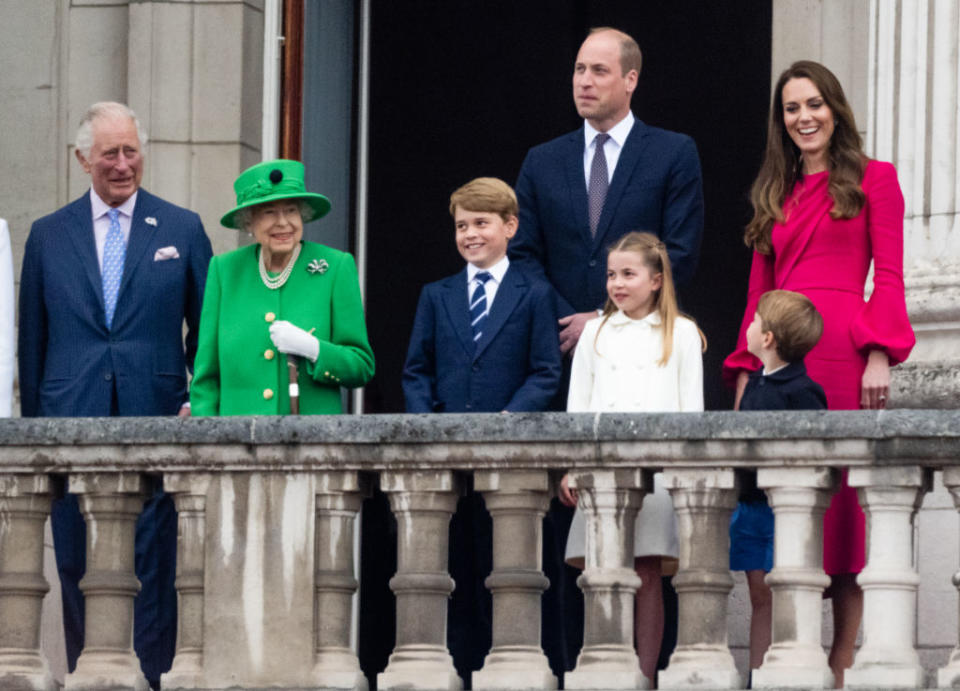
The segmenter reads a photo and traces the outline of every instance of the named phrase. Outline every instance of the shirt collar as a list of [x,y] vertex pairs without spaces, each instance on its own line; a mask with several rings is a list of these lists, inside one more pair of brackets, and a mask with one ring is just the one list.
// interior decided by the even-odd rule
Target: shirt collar
[[[618,123],[611,128],[606,132],[616,143],[620,149],[622,148],[635,122],[635,118],[632,112],[628,111],[627,115]],[[584,120],[584,125],[585,147],[589,148],[592,144],[599,131],[592,127],[588,121]]]
[[[92,212],[92,218],[97,219],[107,214],[112,207],[102,200],[92,187],[90,189],[90,196]],[[137,189],[130,197],[117,207],[120,213],[129,218],[132,218],[134,208],[135,208],[138,191]]]
[[477,273],[483,270],[488,272],[498,284],[502,283],[505,274],[509,266],[509,258],[505,255],[502,259],[492,266],[486,269],[481,269],[470,263],[467,264],[467,275],[468,285],[473,281]]
[[608,321],[611,325],[620,326],[631,324],[643,324],[651,327],[655,327],[661,325],[661,318],[659,313],[656,309],[642,319],[632,319],[618,309],[616,312],[612,313]]

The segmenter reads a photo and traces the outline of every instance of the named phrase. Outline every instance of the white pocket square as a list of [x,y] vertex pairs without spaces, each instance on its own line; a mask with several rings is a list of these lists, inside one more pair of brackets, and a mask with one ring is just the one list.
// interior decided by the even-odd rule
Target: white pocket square
[[180,256],[176,247],[174,246],[167,246],[169,247],[164,247],[157,250],[154,256],[154,261],[161,261],[179,258]]

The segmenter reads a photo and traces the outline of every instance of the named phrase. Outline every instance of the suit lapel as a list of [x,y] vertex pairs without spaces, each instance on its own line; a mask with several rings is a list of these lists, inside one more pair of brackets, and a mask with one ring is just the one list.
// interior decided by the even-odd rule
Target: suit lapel
[[582,127],[568,136],[564,158],[564,167],[567,172],[568,198],[570,202],[570,214],[576,228],[578,228],[586,246],[590,246],[592,239],[590,233],[588,213],[588,200],[586,184],[584,176],[584,131]]
[[442,301],[453,330],[468,356],[472,356],[475,350],[470,323],[467,290],[466,268],[457,274],[445,280],[442,289]]
[[617,207],[627,187],[628,183],[632,178],[641,156],[646,129],[646,125],[637,118],[626,140],[617,162],[601,215],[598,224],[596,235],[594,239],[595,245],[605,246],[609,244],[605,237],[615,216]]
[[102,311],[103,307],[103,300],[101,274],[96,249],[92,218],[92,209],[89,192],[70,205],[70,212],[74,218],[74,222],[66,229],[66,233],[70,238],[74,246],[76,256],[80,258],[80,262],[98,300]]
[[[156,206],[151,195],[140,188],[134,210],[131,224],[130,235],[127,246],[122,279],[118,295],[118,301],[130,282],[157,228],[163,220],[156,213]],[[145,218],[152,218],[152,223],[148,224]]]
[[477,345],[474,357],[478,357],[501,329],[518,304],[527,288],[527,284],[520,273],[511,267],[509,267],[502,282],[498,288],[487,318],[480,340]]

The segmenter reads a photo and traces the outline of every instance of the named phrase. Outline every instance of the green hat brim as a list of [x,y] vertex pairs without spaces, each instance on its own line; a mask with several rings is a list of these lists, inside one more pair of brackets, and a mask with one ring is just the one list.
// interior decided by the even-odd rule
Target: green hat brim
[[313,211],[313,215],[308,218],[303,218],[304,222],[310,222],[318,219],[327,214],[331,207],[331,203],[325,196],[315,193],[300,192],[296,193],[280,193],[257,198],[241,204],[232,209],[222,216],[220,222],[224,227],[238,229],[235,220],[236,214],[241,210],[259,205],[276,201],[293,199],[305,201]]

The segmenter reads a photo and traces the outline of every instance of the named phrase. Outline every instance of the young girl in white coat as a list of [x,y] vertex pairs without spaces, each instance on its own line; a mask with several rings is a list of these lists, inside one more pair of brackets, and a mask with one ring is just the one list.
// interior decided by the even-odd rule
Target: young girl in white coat
[[[607,303],[601,316],[586,323],[578,344],[572,366],[567,408],[568,412],[678,412],[703,411],[702,353],[706,348],[706,339],[693,320],[679,313],[666,246],[653,234],[634,232],[624,236],[609,251],[607,262]],[[661,473],[655,475],[655,492],[645,497],[636,521],[635,540],[635,569],[642,582],[635,601],[635,641],[643,675],[653,682],[665,625],[661,577],[665,558],[675,561],[678,555],[677,535],[672,500],[663,485]],[[582,569],[585,522],[578,509],[568,537],[566,559]],[[566,476],[561,483],[560,500],[569,506],[576,505],[576,490],[569,489]]]

